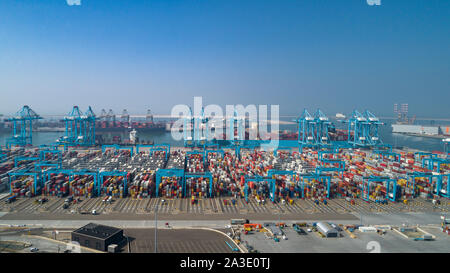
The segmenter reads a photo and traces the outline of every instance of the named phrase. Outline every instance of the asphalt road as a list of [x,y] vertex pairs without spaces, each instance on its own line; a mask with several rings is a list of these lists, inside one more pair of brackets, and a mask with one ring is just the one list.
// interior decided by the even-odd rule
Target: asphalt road
[[[23,219],[11,220],[0,217],[0,225],[36,225],[48,228],[76,228],[91,222],[125,228],[154,228],[154,219],[140,220],[125,220],[103,219],[98,218],[90,219],[73,219],[57,220],[37,219],[31,220]],[[379,224],[400,225],[404,223],[411,225],[427,225],[431,224],[435,225],[440,223],[440,213],[400,213],[398,214],[374,214],[354,215],[352,219],[346,220],[325,219],[321,220],[341,224],[352,224],[375,225]],[[222,228],[229,224],[231,218],[220,220],[213,219],[205,220],[198,220],[194,219],[186,220],[166,220],[158,217],[158,226],[161,227],[168,221],[172,227],[199,227]],[[268,220],[257,217],[248,218],[251,222],[278,221],[278,217],[274,216]],[[286,223],[300,221],[296,219],[280,219]],[[306,222],[314,222],[318,219],[310,218],[300,220]]]

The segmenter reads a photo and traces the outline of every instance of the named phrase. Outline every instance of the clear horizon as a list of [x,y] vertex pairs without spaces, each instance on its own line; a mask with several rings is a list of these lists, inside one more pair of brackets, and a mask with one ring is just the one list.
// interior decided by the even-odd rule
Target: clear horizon
[[183,1],[128,1],[82,0],[80,5],[67,5],[66,0],[48,1],[20,1],[5,0],[0,3],[0,86],[3,98],[0,102],[0,114],[6,116],[14,114],[24,105],[28,105],[40,115],[66,115],[75,104],[85,111],[90,104],[98,116],[101,109],[112,110],[119,116],[124,108],[131,114],[145,114],[148,108],[155,114],[167,114],[175,104],[193,105],[193,96],[202,96],[205,104],[280,105],[280,115],[299,115],[306,107],[310,112],[320,108],[330,117],[338,113],[350,114],[355,108],[362,112],[367,109],[381,117],[393,117],[393,103],[409,103],[409,116],[437,118],[449,118],[450,84],[450,2],[434,0],[382,1],[381,6],[369,6],[365,0],[337,1],[314,0],[296,1]]

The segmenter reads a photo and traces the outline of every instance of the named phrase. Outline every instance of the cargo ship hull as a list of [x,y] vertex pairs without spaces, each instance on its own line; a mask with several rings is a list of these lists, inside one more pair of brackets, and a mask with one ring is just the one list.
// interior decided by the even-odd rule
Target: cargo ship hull
[[395,133],[406,134],[406,135],[422,137],[443,138],[444,138],[450,134],[450,129],[447,125],[447,127],[435,126],[428,126],[409,124],[392,124],[392,132]]
[[137,130],[139,132],[164,132],[166,128],[162,127],[158,127],[142,128],[137,127],[131,128],[127,128],[113,127],[107,128],[97,127],[96,130],[96,132],[115,133],[125,133],[129,132],[133,129]]

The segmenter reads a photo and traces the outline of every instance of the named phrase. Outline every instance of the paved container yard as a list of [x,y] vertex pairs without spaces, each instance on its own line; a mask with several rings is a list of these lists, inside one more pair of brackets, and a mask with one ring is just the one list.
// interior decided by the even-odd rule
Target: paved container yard
[[[0,225],[34,225],[47,228],[77,228],[90,222],[125,228],[128,233],[131,252],[154,252],[153,232],[155,212],[158,218],[159,235],[158,248],[160,252],[179,252],[226,253],[232,251],[225,236],[213,231],[184,229],[190,227],[223,229],[230,224],[230,219],[247,219],[254,223],[273,222],[285,222],[291,225],[283,230],[288,239],[276,242],[260,232],[238,238],[260,252],[370,252],[369,242],[379,243],[381,252],[449,252],[448,234],[435,229],[428,232],[437,234],[434,241],[411,241],[392,230],[383,235],[354,232],[355,238],[344,232],[337,238],[322,238],[314,232],[300,236],[292,228],[292,222],[317,222],[322,221],[345,225],[404,225],[439,225],[440,216],[449,213],[450,202],[447,198],[449,163],[437,164],[432,160],[445,161],[420,152],[355,149],[319,150],[306,149],[301,153],[294,151],[278,151],[246,150],[239,155],[233,150],[214,150],[176,149],[171,151],[169,146],[162,145],[133,154],[131,146],[120,149],[59,151],[45,148],[9,151],[7,159],[0,167],[0,182],[11,187],[12,195],[0,195]],[[60,167],[47,166],[48,162],[60,163]],[[165,228],[165,222],[169,222],[174,229]],[[121,251],[128,252],[128,246]]]
[[[243,217],[252,218],[267,218],[280,217],[284,219],[354,219],[354,215],[376,213],[382,213],[389,214],[415,212],[440,212],[445,213],[449,212],[450,202],[443,202],[439,205],[435,205],[430,201],[417,198],[407,204],[397,203],[380,204],[356,199],[353,205],[344,199],[330,199],[327,204],[317,204],[307,199],[296,199],[293,204],[286,203],[284,204],[268,202],[264,204],[251,200],[247,203],[242,199],[237,199],[235,206],[225,197],[199,199],[196,204],[191,204],[190,199],[164,199],[164,203],[161,198],[149,198],[143,199],[121,198],[116,199],[110,204],[102,201],[102,198],[80,198],[81,202],[70,205],[68,209],[63,209],[64,198],[48,197],[48,201],[42,204],[36,201],[42,197],[34,197],[30,198],[20,198],[15,202],[8,204],[0,202],[0,211],[7,214],[0,219],[64,219],[90,217],[91,210],[96,210],[99,215],[93,216],[102,219],[146,219],[156,211],[163,219],[205,219],[226,219]],[[226,206],[224,200],[228,201]]]
[[[228,242],[231,246],[236,247],[232,240],[220,233],[212,230],[194,229],[166,229],[158,229],[157,236],[158,243],[157,248],[158,253],[230,253],[234,251],[225,243]],[[155,243],[154,238],[154,229],[124,229],[124,235],[129,237],[131,253],[150,253],[154,252]],[[123,246],[122,252],[128,253],[128,246]]]
[[380,253],[450,253],[450,236],[443,233],[437,228],[426,228],[426,231],[435,236],[437,240],[429,241],[415,241],[403,237],[394,231],[388,231],[383,236],[376,233],[365,233],[354,231],[356,238],[352,238],[344,231],[340,232],[342,237],[334,238],[323,238],[315,232],[308,232],[304,235],[300,235],[295,232],[291,226],[283,229],[286,236],[287,240],[280,239],[280,242],[276,242],[272,239],[266,238],[263,232],[254,232],[248,235],[241,235],[241,239],[247,243],[259,252],[266,253],[367,253],[378,250],[376,246],[378,243]]

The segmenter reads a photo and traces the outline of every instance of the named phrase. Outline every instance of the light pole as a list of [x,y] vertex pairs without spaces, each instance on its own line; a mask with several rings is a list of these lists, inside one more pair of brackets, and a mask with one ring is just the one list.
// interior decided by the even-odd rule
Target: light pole
[[155,208],[155,235],[154,233],[155,239],[155,247],[154,252],[157,253],[157,216],[158,204],[159,204],[157,201]]
[[129,253],[131,253],[131,250],[130,243],[128,235],[125,237],[127,238],[128,252]]
[[[159,202],[156,202],[155,211],[155,248],[154,252],[157,253],[157,213]],[[163,204],[164,200],[164,199],[162,199],[161,201]]]

